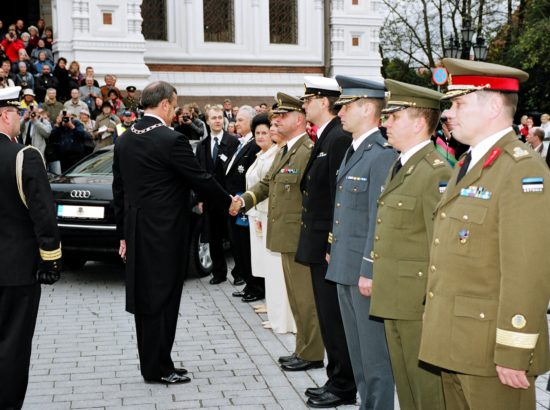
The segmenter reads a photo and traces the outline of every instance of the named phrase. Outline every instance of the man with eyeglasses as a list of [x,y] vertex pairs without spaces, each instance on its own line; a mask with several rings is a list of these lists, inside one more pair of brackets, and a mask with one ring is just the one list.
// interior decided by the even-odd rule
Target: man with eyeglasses
[[0,90],[0,197],[0,240],[3,245],[0,249],[0,258],[2,265],[0,272],[0,325],[2,336],[0,340],[0,409],[18,409],[22,407],[27,387],[33,334],[35,327],[41,292],[40,284],[52,284],[58,280],[60,275],[61,248],[53,198],[41,154],[33,147],[25,147],[15,142],[20,130],[19,104],[18,99],[20,86]]

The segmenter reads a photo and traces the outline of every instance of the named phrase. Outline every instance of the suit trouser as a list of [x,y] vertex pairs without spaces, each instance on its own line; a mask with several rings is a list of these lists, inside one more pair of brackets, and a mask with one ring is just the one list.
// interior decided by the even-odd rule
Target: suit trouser
[[535,410],[536,406],[535,380],[534,376],[528,377],[530,385],[529,389],[516,389],[502,384],[498,377],[488,377],[468,375],[451,372],[442,369],[442,377],[446,406],[447,410]]
[[356,384],[361,400],[361,409],[384,410],[394,410],[394,385],[390,360],[387,348],[383,321],[369,316],[370,304],[370,297],[361,296],[357,285],[344,285],[338,284],[337,287],[339,300],[345,332]]
[[20,409],[23,404],[27,388],[33,335],[35,328],[39,305],[41,289],[39,284],[28,286],[0,287],[0,409],[6,410],[11,409]]
[[324,347],[315,305],[312,285],[311,274],[309,268],[295,261],[295,253],[281,253],[284,276],[286,286],[290,305],[297,329],[296,336],[296,345],[295,352],[299,358],[310,361],[322,361],[324,358]]
[[208,241],[213,267],[212,273],[214,278],[221,279],[225,279],[227,276],[227,267],[223,245],[223,240],[227,225],[227,211],[225,214],[217,210],[210,209],[206,203],[205,208],[205,215],[207,218],[206,225],[207,223]]
[[398,320],[386,319],[384,322],[388,347],[400,406],[402,410],[445,410],[445,405],[440,369],[418,360],[422,328],[422,320]]
[[315,302],[323,341],[327,354],[328,362],[326,368],[328,380],[325,384],[330,392],[342,398],[356,398],[356,387],[351,363],[347,346],[346,340],[338,298],[337,287],[335,283],[325,279],[328,266],[326,262],[317,264],[310,264],[310,268],[312,280]]
[[171,356],[171,352],[175,338],[179,310],[182,290],[182,285],[176,285],[174,290],[168,299],[164,307],[158,312],[154,314],[142,314],[136,313],[135,318],[137,342],[140,362],[141,374],[145,380],[157,380],[161,377],[169,376],[174,370],[174,365]]
[[241,275],[246,284],[245,291],[248,293],[256,295],[265,295],[264,277],[256,277],[252,275],[251,259],[250,238],[249,227],[237,225],[235,222],[237,217],[229,217],[229,234],[231,243],[232,253],[235,260],[235,264],[239,266]]

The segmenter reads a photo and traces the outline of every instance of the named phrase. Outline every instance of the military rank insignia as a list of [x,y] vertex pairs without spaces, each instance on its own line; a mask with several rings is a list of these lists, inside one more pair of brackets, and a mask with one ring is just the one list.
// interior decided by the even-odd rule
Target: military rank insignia
[[439,185],[439,190],[440,194],[441,194],[445,193],[447,185],[448,185],[447,182],[440,182]]
[[237,170],[240,174],[244,173],[245,169],[243,165],[239,165],[237,169]]
[[485,200],[489,200],[492,196],[492,192],[488,191],[486,191],[484,187],[470,186],[467,188],[462,188],[460,192],[460,196],[463,197],[476,198]]
[[327,153],[323,152],[320,152],[317,157],[317,158],[321,158],[327,156]]
[[529,178],[523,178],[522,181],[522,189],[524,193],[539,193],[543,192],[544,186],[544,179],[541,177],[533,177]]

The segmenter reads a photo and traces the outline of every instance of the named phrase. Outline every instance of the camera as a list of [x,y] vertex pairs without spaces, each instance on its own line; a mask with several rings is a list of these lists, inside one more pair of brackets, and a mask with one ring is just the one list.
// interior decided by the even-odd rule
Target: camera
[[190,121],[191,119],[191,117],[187,115],[183,115],[182,118],[183,121]]
[[9,37],[12,41],[15,40],[16,37],[15,32],[11,31],[9,33]]
[[67,116],[67,112],[68,111],[64,110],[62,112],[62,122],[64,123],[68,123],[70,120],[69,116]]

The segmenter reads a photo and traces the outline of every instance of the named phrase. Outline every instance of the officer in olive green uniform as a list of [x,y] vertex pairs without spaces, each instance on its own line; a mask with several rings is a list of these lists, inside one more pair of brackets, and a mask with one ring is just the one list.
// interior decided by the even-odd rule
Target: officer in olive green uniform
[[287,143],[277,154],[270,170],[263,180],[242,195],[246,211],[258,203],[269,197],[268,223],[266,241],[267,248],[274,252],[281,252],[284,275],[290,304],[297,328],[295,355],[281,358],[282,370],[297,371],[323,367],[324,349],[315,304],[309,267],[295,262],[295,256],[299,240],[302,205],[302,194],[300,188],[300,183],[314,145],[305,129],[305,118],[302,107],[302,102],[297,98],[278,92],[277,97],[278,102],[277,107],[273,112],[275,122],[281,135],[287,139]]
[[447,94],[453,104],[447,115],[455,139],[472,147],[455,168],[435,215],[424,322],[419,359],[441,367],[447,409],[519,410],[536,408],[534,377],[550,369],[548,330],[546,313],[550,292],[550,254],[547,247],[550,242],[550,191],[547,185],[550,178],[550,172],[539,156],[518,140],[511,126],[516,106],[519,83],[529,76],[520,70],[493,64],[444,58],[443,63],[450,73],[452,81]]
[[436,128],[439,118],[440,93],[429,89],[386,79],[385,84],[390,94],[388,106],[381,112],[389,116],[385,124],[389,143],[401,153],[386,180],[383,191],[379,198],[377,218],[381,221],[376,225],[373,252],[373,287],[370,310],[370,314],[384,319],[388,347],[400,405],[402,409],[429,410],[445,409],[440,373],[438,369],[431,366],[419,365],[418,357],[422,327],[422,318],[428,273],[429,251],[433,227],[432,214],[446,187],[451,171],[447,162],[439,156],[430,138]]

